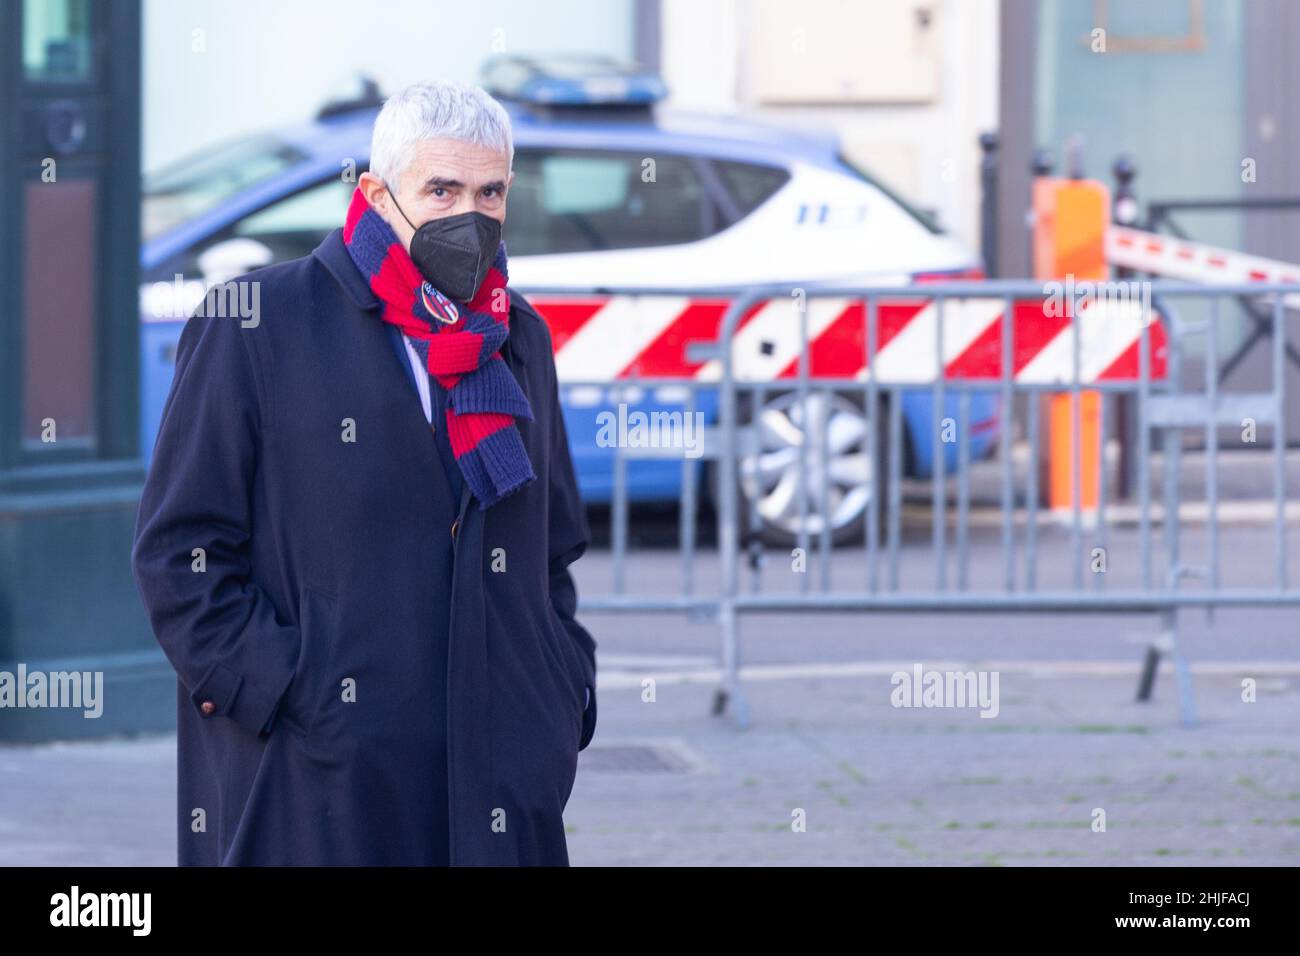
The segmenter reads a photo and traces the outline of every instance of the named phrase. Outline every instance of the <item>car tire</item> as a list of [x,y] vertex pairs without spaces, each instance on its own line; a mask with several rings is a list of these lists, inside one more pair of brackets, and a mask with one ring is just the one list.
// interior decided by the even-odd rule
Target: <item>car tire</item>
[[[803,439],[805,420],[819,437],[819,421],[830,421],[832,430],[827,434],[830,463],[828,488],[832,514],[831,546],[861,544],[865,539],[868,506],[877,508],[877,543],[884,544],[887,528],[889,459],[887,400],[881,395],[874,417],[865,415],[862,395],[833,390],[809,389],[805,414],[795,390],[765,394],[759,417],[766,423],[757,432],[751,394],[737,396],[737,416],[741,437],[737,466],[738,531],[744,543],[756,536],[751,529],[751,511],[757,502],[757,540],[766,547],[785,549],[798,546],[800,526],[797,447]],[[803,497],[808,499],[807,521],[809,549],[818,549],[821,537],[820,476],[816,447],[810,444]],[[866,461],[863,454],[869,428],[874,428],[877,452],[874,469]],[[720,469],[715,461],[710,470],[710,487],[715,505],[720,507]],[[749,443],[760,440],[764,447],[755,453]]]

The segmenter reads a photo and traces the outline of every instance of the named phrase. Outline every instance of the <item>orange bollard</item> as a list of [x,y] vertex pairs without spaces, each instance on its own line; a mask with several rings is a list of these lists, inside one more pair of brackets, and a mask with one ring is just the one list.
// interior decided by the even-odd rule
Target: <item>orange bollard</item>
[[[1070,393],[1050,395],[1049,400],[1049,433],[1050,463],[1048,471],[1048,498],[1051,509],[1059,511],[1072,510],[1074,502],[1074,481],[1075,477],[1070,437],[1074,431],[1072,403]],[[1094,390],[1080,391],[1080,446],[1077,452],[1081,455],[1080,482],[1080,507],[1084,510],[1095,510],[1098,504],[1100,475],[1097,444],[1100,431],[1101,394]]]
[[[1106,184],[1096,181],[1042,177],[1033,186],[1034,214],[1033,256],[1035,277],[1046,280],[1073,277],[1077,280],[1102,281],[1110,278],[1104,252],[1104,237],[1109,224],[1111,203]],[[1043,445],[1047,478],[1042,484],[1047,494],[1046,506],[1055,511],[1070,511],[1074,504],[1074,459],[1070,448],[1074,425],[1070,394],[1058,393],[1043,398],[1050,439]],[[1099,500],[1100,468],[1098,441],[1101,427],[1101,393],[1088,389],[1080,393],[1080,425],[1078,447],[1080,470],[1079,506],[1084,510],[1096,510]]]

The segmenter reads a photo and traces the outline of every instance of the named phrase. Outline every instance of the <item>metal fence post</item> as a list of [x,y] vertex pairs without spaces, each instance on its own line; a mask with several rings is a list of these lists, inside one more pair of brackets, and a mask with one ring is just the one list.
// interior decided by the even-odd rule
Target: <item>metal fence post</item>
[[719,550],[722,578],[722,586],[718,604],[718,615],[722,641],[723,683],[715,694],[713,713],[718,714],[729,705],[737,726],[743,729],[750,726],[749,708],[740,683],[738,625],[735,601],[738,593],[739,527],[737,516],[737,419],[735,374],[732,338],[739,316],[757,298],[753,293],[733,299],[723,317],[719,336],[721,373],[719,404],[720,449],[719,464],[720,507],[718,521]]
[[[1050,176],[1053,172],[1055,165],[1054,157],[1050,150],[1042,147],[1034,151],[1031,162],[1031,175],[1035,178]],[[1030,234],[1029,255],[1025,265],[1025,275],[1034,275],[1034,254],[1032,238],[1035,224],[1035,212],[1031,203],[1025,213],[1024,222],[1026,230]]]
[[[1136,482],[1136,457],[1133,453],[1132,443],[1137,432],[1136,415],[1131,398],[1126,395],[1120,395],[1116,404],[1116,436],[1120,447],[1116,495],[1117,499],[1128,499]],[[1121,154],[1113,163],[1112,170],[1116,185],[1113,198],[1112,217],[1114,223],[1128,227],[1136,226],[1139,218],[1139,207],[1133,189],[1133,181],[1137,173],[1137,167],[1130,157]],[[1129,268],[1117,267],[1115,271],[1115,279],[1132,279],[1137,274]]]
[[981,253],[987,277],[992,278],[999,275],[997,264],[998,156],[999,137],[996,132],[988,131],[980,134],[978,140],[981,151],[980,172],[981,194],[980,217]]

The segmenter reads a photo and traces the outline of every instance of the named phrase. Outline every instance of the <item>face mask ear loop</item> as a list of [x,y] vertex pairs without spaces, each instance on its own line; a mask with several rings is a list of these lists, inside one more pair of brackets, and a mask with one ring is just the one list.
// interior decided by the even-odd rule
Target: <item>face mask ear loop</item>
[[404,219],[413,230],[418,230],[416,226],[409,219],[405,214],[401,207],[397,202],[394,191],[390,185],[385,182],[386,187],[394,204]]

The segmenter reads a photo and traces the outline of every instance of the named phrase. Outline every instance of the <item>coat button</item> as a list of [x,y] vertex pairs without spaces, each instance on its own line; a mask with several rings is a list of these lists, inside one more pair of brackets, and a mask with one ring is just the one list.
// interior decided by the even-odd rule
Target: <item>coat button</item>
[[460,520],[458,517],[451,526],[451,538],[455,540],[460,524]]
[[201,704],[201,708],[200,708],[204,715],[210,715],[214,713],[217,708],[215,703],[211,700],[204,700]]

